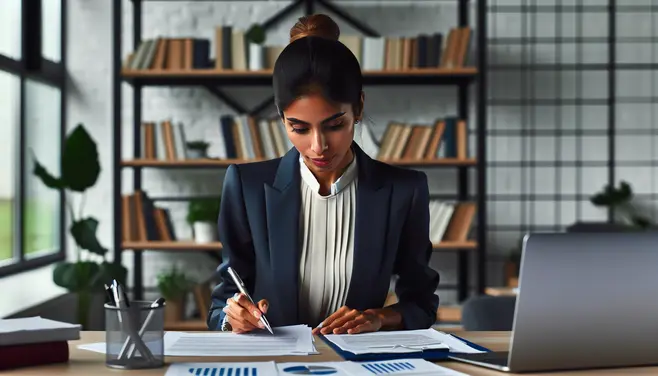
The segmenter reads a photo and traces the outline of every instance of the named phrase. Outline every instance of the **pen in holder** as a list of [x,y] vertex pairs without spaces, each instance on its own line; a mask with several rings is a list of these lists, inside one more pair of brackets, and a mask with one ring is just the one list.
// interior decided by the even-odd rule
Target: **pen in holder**
[[121,304],[117,306],[112,304],[105,304],[106,356],[106,365],[113,368],[128,369],[158,368],[164,366],[164,305],[157,302],[139,301],[131,301],[129,306]]

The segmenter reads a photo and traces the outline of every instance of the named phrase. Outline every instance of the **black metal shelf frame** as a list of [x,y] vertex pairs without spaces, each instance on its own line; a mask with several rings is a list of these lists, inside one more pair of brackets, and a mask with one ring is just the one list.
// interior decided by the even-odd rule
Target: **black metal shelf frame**
[[[366,77],[365,83],[371,85],[456,85],[458,92],[458,116],[468,121],[469,113],[469,87],[476,81],[475,106],[476,110],[475,131],[478,136],[476,144],[476,187],[477,219],[476,232],[477,246],[475,250],[457,250],[459,278],[457,286],[458,299],[462,301],[467,298],[470,290],[469,259],[472,254],[476,259],[476,293],[483,294],[486,286],[486,142],[485,137],[487,117],[486,113],[487,99],[486,91],[487,43],[487,0],[477,0],[476,9],[477,17],[474,29],[477,52],[476,74],[423,76],[409,75],[400,76],[390,75]],[[175,85],[180,86],[202,85],[238,112],[257,113],[271,104],[272,98],[267,99],[250,111],[229,98],[216,86],[243,85],[271,85],[271,77],[254,75],[214,77],[208,82],[208,78],[183,76],[155,77],[122,77],[122,63],[122,26],[121,22],[122,8],[121,1],[115,1],[113,7],[113,52],[112,87],[113,97],[113,214],[114,222],[113,245],[115,262],[122,262],[122,241],[121,226],[117,225],[121,219],[122,160],[121,152],[122,133],[121,82],[129,82],[133,88],[132,110],[133,114],[133,156],[140,157],[141,134],[142,89],[147,86]],[[315,14],[318,4],[367,36],[380,36],[377,32],[327,0],[294,0],[292,3],[265,21],[263,27],[268,29],[279,22],[299,7],[303,7],[305,14]],[[142,299],[144,290],[142,250],[133,250],[133,293],[135,299]],[[140,45],[142,32],[142,4],[148,0],[132,0],[133,49]],[[458,199],[463,200],[473,199],[469,194],[469,165],[452,166],[458,170]],[[459,4],[458,26],[469,26],[469,0],[458,0]],[[129,166],[133,174],[133,190],[142,190],[142,166]],[[431,168],[443,166],[421,166]]]

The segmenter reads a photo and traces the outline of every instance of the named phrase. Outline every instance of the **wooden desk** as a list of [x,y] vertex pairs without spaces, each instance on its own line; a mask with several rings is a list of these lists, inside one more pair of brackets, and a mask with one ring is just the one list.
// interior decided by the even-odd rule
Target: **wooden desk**
[[[307,356],[251,357],[232,357],[228,358],[198,357],[166,357],[166,366],[160,369],[127,371],[108,368],[104,365],[105,355],[89,351],[77,349],[77,346],[84,343],[104,342],[104,332],[81,332],[81,340],[70,342],[70,363],[55,365],[50,365],[2,371],[2,375],[55,375],[94,376],[127,374],[128,375],[164,375],[169,364],[174,362],[253,361],[274,360],[278,362],[307,362],[338,361],[343,360],[321,340],[316,340],[315,345],[320,354]],[[493,350],[503,351],[508,349],[509,332],[455,332],[455,334]],[[645,367],[641,368],[617,369],[547,373],[542,373],[539,375],[556,375],[569,376],[592,375],[658,375],[658,367]],[[474,376],[500,376],[506,373],[449,361],[445,361],[437,364]]]

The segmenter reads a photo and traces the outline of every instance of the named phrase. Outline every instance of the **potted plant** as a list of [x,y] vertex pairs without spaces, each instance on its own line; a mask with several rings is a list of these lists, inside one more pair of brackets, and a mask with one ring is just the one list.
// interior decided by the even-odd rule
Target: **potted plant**
[[249,28],[245,34],[245,38],[248,42],[249,70],[262,70],[264,65],[264,49],[263,44],[266,38],[266,34],[265,30],[261,25],[256,23]]
[[618,189],[608,184],[602,190],[590,197],[590,202],[597,207],[603,207],[612,208],[614,213],[622,225],[630,226],[641,229],[646,229],[652,226],[651,221],[646,217],[638,213],[637,208],[632,204],[633,192],[629,183],[625,181],[621,181]]
[[[74,241],[76,252],[75,261],[65,261],[56,265],[53,274],[53,282],[77,296],[77,321],[83,328],[87,327],[92,296],[104,293],[104,284],[109,284],[113,278],[125,285],[127,270],[116,259],[114,263],[106,261],[108,249],[101,245],[96,234],[99,222],[96,218],[84,214],[84,198],[87,190],[95,185],[101,170],[96,143],[87,132],[82,124],[78,124],[67,136],[62,151],[60,163],[61,169],[61,177],[55,177],[39,162],[32,151],[34,161],[32,173],[46,186],[63,193],[71,221],[69,232]],[[76,194],[80,197],[78,208],[74,210],[73,199]]]
[[204,198],[191,199],[188,206],[187,222],[192,226],[195,242],[200,243],[210,243],[218,240],[216,228],[217,221],[220,209],[221,198],[214,199]]
[[186,146],[188,150],[188,157],[191,159],[198,159],[207,158],[207,150],[209,146],[209,143],[204,141],[191,141],[186,143]]
[[177,322],[183,320],[185,307],[185,298],[193,283],[184,273],[179,271],[175,265],[172,268],[165,272],[157,274],[157,287],[162,297],[166,300],[165,307],[164,318],[166,322]]

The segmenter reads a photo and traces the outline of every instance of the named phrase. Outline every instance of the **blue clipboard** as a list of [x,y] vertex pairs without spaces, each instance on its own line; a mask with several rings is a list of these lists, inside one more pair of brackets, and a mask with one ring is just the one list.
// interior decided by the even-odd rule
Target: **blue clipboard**
[[[430,361],[434,361],[449,360],[449,356],[456,354],[446,349],[434,349],[415,352],[403,353],[375,353],[357,354],[344,350],[329,340],[323,335],[318,335],[323,341],[345,360],[350,361],[379,361],[399,359],[420,358]],[[486,352],[490,352],[491,350],[466,340],[453,334],[448,334],[462,341],[474,349]]]

